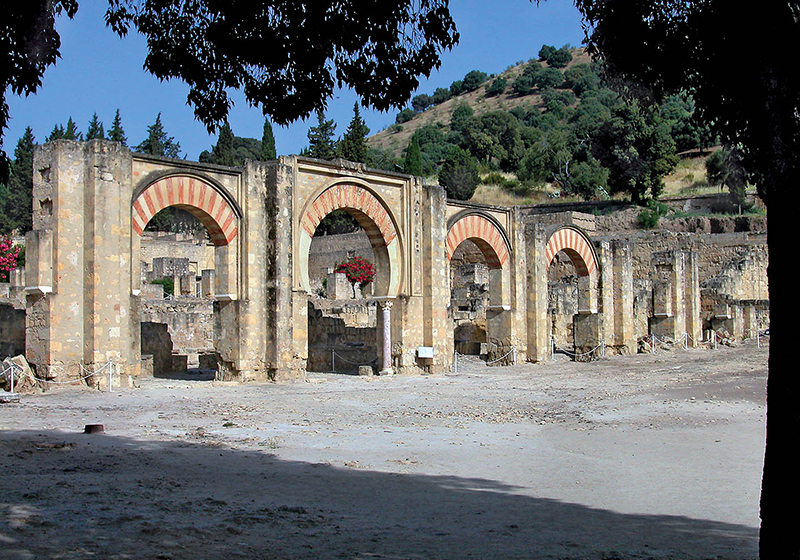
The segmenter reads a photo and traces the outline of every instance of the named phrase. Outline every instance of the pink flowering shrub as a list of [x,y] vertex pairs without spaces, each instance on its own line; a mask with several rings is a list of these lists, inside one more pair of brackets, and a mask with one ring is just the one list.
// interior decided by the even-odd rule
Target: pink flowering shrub
[[353,287],[353,296],[355,299],[355,285],[358,284],[361,288],[373,281],[376,273],[374,264],[360,256],[354,256],[336,266],[335,272],[344,273],[346,277]]
[[17,267],[17,263],[21,247],[14,245],[12,240],[6,235],[0,235],[0,281],[8,281],[9,277],[8,273]]

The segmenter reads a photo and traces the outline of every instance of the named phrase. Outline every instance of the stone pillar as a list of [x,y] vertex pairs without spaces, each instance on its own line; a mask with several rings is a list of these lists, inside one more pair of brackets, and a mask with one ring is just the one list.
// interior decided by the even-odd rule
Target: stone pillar
[[386,298],[379,299],[379,305],[381,310],[382,322],[382,354],[381,367],[379,375],[384,376],[393,374],[392,361],[392,336],[391,331],[392,327],[391,312],[393,303],[392,299]]
[[543,224],[535,223],[529,223],[526,228],[527,284],[527,360],[534,362],[546,361],[550,354],[550,331],[547,313],[548,302],[547,291],[547,263],[545,259],[545,251],[547,240],[546,231]]
[[685,331],[689,337],[689,344],[693,346],[698,346],[702,339],[702,325],[700,295],[700,288],[698,262],[697,253],[693,251],[685,253],[685,272],[684,276],[685,288],[684,300],[685,304]]
[[614,280],[613,257],[610,241],[605,240],[599,242],[597,246],[597,255],[599,271],[600,295],[600,310],[602,314],[601,336],[607,345],[615,345],[615,340],[614,326],[615,310],[614,293],[613,289],[614,285]]
[[415,302],[409,301],[404,326],[406,340],[419,340],[416,346],[433,347],[433,359],[424,364],[417,359],[418,365],[425,368],[429,373],[443,373],[451,370],[453,362],[453,328],[447,312],[450,299],[449,266],[445,246],[447,233],[446,204],[444,189],[437,186],[423,186],[424,198],[420,208],[422,232],[421,283],[422,294],[421,303],[423,320],[421,338],[414,335],[413,331],[419,328],[419,318],[414,316],[411,306]]
[[518,362],[523,362],[527,360],[527,285],[526,262],[526,249],[524,223],[524,219],[519,207],[513,207],[511,214],[511,223],[508,237],[512,245],[510,257],[505,266],[508,266],[511,278],[510,285],[510,340],[511,346],[516,349],[516,357]]
[[[131,296],[131,236],[130,213],[132,160],[130,151],[118,144],[104,141],[78,142],[61,140],[37,147],[34,158],[33,230],[29,235],[27,286],[27,356],[40,375],[58,380],[78,379],[113,362],[115,375],[137,375],[140,371],[138,310],[138,301]],[[87,383],[104,388],[108,379],[106,373],[86,379]]]
[[633,268],[630,243],[622,240],[613,242],[613,274],[614,324],[614,345],[619,353],[633,353],[637,350],[634,332]]

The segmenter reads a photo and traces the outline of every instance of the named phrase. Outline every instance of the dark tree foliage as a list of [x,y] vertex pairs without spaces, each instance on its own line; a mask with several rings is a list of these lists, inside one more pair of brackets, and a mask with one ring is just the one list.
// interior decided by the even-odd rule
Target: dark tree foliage
[[663,177],[673,170],[678,161],[675,151],[675,145],[670,135],[668,127],[654,107],[642,107],[637,101],[625,104],[617,110],[613,118],[605,123],[597,132],[593,145],[592,155],[600,161],[609,171],[608,184],[612,193],[619,192],[630,193],[632,202],[638,203],[644,201],[647,197],[658,198],[663,188]]
[[353,116],[344,135],[338,145],[339,154],[344,159],[355,162],[367,163],[368,157],[368,150],[366,138],[370,131],[364,120],[361,116],[358,104],[354,103]]
[[[365,105],[381,110],[402,106],[419,84],[419,79],[440,66],[440,54],[456,44],[459,37],[449,11],[448,0],[429,0],[419,3],[408,0],[378,3],[347,0],[335,2],[218,2],[214,0],[110,0],[105,22],[122,37],[133,28],[146,36],[149,51],[143,66],[161,80],[178,78],[190,86],[187,102],[194,107],[196,116],[211,131],[226,119],[232,103],[228,91],[240,89],[249,103],[258,107],[276,123],[287,124],[324,108],[338,86],[352,87]],[[2,147],[2,136],[9,118],[5,94],[29,95],[38,91],[46,68],[59,58],[60,37],[55,28],[55,18],[62,14],[72,18],[78,9],[78,0],[32,0],[24,2],[5,2],[0,20],[0,182],[6,178],[11,164]]]
[[54,30],[55,18],[62,14],[72,17],[77,11],[78,5],[76,0],[32,0],[23,2],[4,2],[0,24],[0,184],[8,179],[11,162],[3,149],[2,138],[9,119],[9,110],[6,98],[7,91],[19,95],[29,95],[36,92],[41,85],[43,76],[47,67],[55,63],[60,55],[60,35]]
[[438,180],[440,186],[444,187],[448,197],[457,200],[469,200],[473,194],[480,181],[480,177],[476,160],[470,153],[460,148],[454,147],[449,150],[440,170]]
[[157,117],[153,125],[148,126],[148,134],[147,138],[134,148],[136,152],[163,157],[180,158],[180,143],[175,141],[174,137],[170,136],[165,132],[161,119],[161,113],[158,113]]
[[227,121],[220,126],[217,142],[212,150],[211,161],[216,164],[232,167],[237,165],[235,144],[233,131]]
[[463,88],[462,92],[466,92],[473,91],[482,85],[488,78],[487,73],[477,70],[472,70],[466,74],[462,81]]
[[564,71],[565,87],[570,88],[577,96],[581,96],[588,92],[595,90],[600,86],[600,77],[597,71],[588,64],[583,63],[581,64],[576,64],[568,68]]
[[265,118],[261,142],[261,147],[259,153],[258,159],[262,161],[269,161],[277,158],[277,153],[274,134],[273,132],[272,125],[268,118]]
[[336,144],[334,140],[336,125],[333,120],[327,120],[323,111],[317,111],[317,125],[310,128],[307,134],[309,145],[306,155],[313,158],[324,160],[333,160],[336,156]]
[[34,136],[31,128],[27,127],[23,135],[18,141],[15,151],[9,179],[6,184],[0,184],[0,233],[9,234],[14,230],[23,233],[31,230],[32,213],[33,165]]
[[126,135],[122,126],[120,112],[117,108],[114,118],[112,122],[112,126],[108,133],[108,139],[112,141],[121,143],[123,146],[127,146],[127,139]]
[[71,140],[83,140],[83,134],[78,131],[77,126],[71,116],[69,118],[66,126],[59,124],[55,125],[49,136],[46,139],[47,142],[60,139]]
[[443,103],[449,99],[451,94],[449,88],[438,87],[434,92],[431,98],[433,103],[437,105]]
[[199,154],[198,161],[202,163],[209,163],[221,165],[226,165],[234,167],[243,167],[246,160],[252,160],[256,161],[260,160],[262,151],[262,144],[258,139],[239,137],[234,135],[232,141],[232,147],[233,163],[221,163],[222,159],[217,161],[213,146],[211,151],[205,150]]
[[728,188],[732,203],[741,206],[745,204],[745,191],[747,184],[748,176],[742,160],[741,148],[737,146],[732,146],[715,151],[706,160],[707,177],[710,184]]
[[87,141],[95,139],[105,139],[105,135],[103,123],[99,119],[96,113],[94,113],[92,119],[89,124],[87,130],[85,137]]
[[[660,98],[690,90],[701,118],[726,142],[742,146],[742,161],[767,206],[769,229],[768,241],[770,257],[768,272],[770,300],[770,348],[767,399],[766,447],[761,496],[760,559],[800,559],[800,535],[796,530],[796,516],[786,514],[786,506],[792,507],[800,501],[800,479],[797,475],[796,451],[800,444],[800,407],[796,406],[800,388],[800,379],[786,364],[791,363],[794,334],[793,302],[796,292],[796,278],[788,244],[796,236],[796,188],[800,181],[800,76],[793,56],[800,30],[800,4],[795,0],[774,0],[744,9],[725,0],[651,2],[642,0],[575,1],[586,19],[590,52],[604,63],[608,76],[620,85],[635,84],[627,90]],[[750,71],[746,80],[733,79],[744,67]]]
[[432,105],[433,105],[433,101],[430,95],[424,94],[420,94],[412,97],[411,103],[412,109],[416,112],[422,112]]
[[402,124],[409,121],[414,118],[415,114],[414,110],[409,108],[405,108],[398,113],[395,120],[395,124]]
[[225,119],[232,103],[228,94],[229,89],[242,89],[248,102],[259,107],[277,123],[283,125],[325,109],[337,86],[352,87],[366,105],[383,111],[402,105],[419,85],[418,76],[427,75],[440,65],[440,52],[457,44],[458,37],[445,0],[385,2],[377,3],[352,0],[316,2],[219,2],[208,0],[112,0],[106,20],[121,36],[133,28],[146,35],[149,51],[144,67],[160,79],[179,78],[190,86],[188,101],[194,108],[197,118],[211,129]]
[[496,77],[492,82],[486,89],[486,97],[492,97],[500,95],[504,93],[507,87],[508,83],[507,79],[504,77]]
[[422,160],[422,156],[417,134],[413,134],[406,151],[404,163],[404,172],[411,175],[420,176],[423,174]]
[[[565,46],[558,49],[549,48],[553,50],[548,51],[544,59],[552,68],[565,68],[573,58],[569,48]],[[541,51],[540,56],[541,58]]]

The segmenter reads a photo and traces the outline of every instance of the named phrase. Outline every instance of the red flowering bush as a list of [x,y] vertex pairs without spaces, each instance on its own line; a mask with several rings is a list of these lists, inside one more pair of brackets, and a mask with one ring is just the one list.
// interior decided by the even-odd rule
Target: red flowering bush
[[346,277],[353,287],[353,297],[356,298],[355,289],[355,285],[359,284],[361,288],[373,281],[376,273],[374,264],[360,256],[354,256],[336,266],[335,272],[340,273],[344,273]]
[[8,273],[17,267],[17,262],[21,248],[14,245],[12,240],[5,234],[0,237],[0,280],[5,281],[9,281]]

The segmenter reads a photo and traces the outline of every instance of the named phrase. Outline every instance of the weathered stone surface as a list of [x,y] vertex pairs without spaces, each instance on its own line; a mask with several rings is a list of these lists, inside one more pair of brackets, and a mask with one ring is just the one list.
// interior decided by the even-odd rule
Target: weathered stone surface
[[[379,369],[404,374],[446,372],[453,366],[455,329],[470,324],[476,338],[459,342],[485,345],[487,357],[505,364],[511,359],[548,360],[553,334],[564,344],[584,348],[599,341],[616,353],[632,352],[650,332],[699,339],[701,331],[718,325],[735,338],[758,332],[768,318],[765,238],[756,219],[694,221],[673,229],[708,233],[617,231],[621,217],[595,216],[580,206],[502,208],[446,200],[443,189],[406,175],[373,170],[346,162],[325,162],[293,156],[270,162],[250,162],[238,169],[139,155],[115,143],[58,141],[37,148],[34,164],[34,221],[27,239],[25,345],[27,358],[44,375],[61,380],[79,379],[79,365],[115,363],[115,376],[135,376],[150,370],[141,355],[152,355],[152,371],[200,366],[202,354],[218,367],[217,379],[241,381],[300,381],[308,369],[333,367],[333,352],[351,352],[355,364],[374,361]],[[186,256],[173,253],[178,239],[144,239],[146,222],[160,209],[172,205],[187,209],[201,220],[209,237],[183,240],[194,248]],[[378,276],[360,296],[372,301],[359,312],[350,287],[328,272],[340,257],[363,253],[371,254]],[[352,245],[312,237],[319,221],[337,208],[351,213],[365,230]],[[175,280],[175,299],[150,298],[148,279],[155,273]],[[171,350],[149,349],[150,337],[141,324],[165,324]],[[329,294],[351,303],[319,311],[323,269]],[[710,310],[722,302],[732,310],[723,320]],[[472,257],[463,258],[461,246],[473,246]],[[428,348],[434,357],[419,358],[418,348]]]

